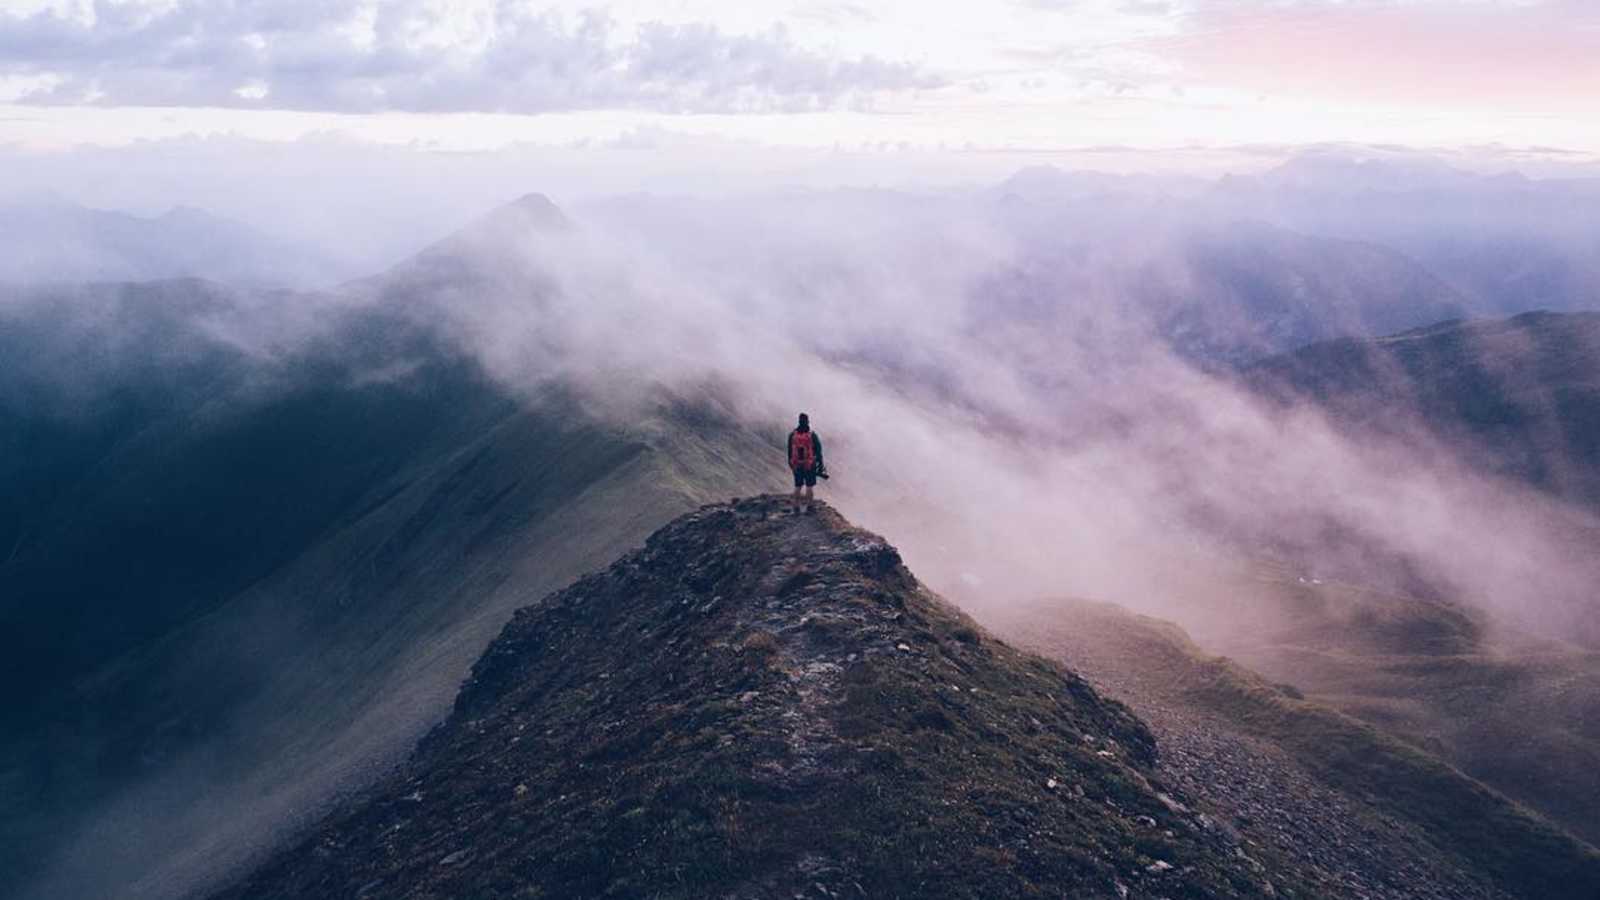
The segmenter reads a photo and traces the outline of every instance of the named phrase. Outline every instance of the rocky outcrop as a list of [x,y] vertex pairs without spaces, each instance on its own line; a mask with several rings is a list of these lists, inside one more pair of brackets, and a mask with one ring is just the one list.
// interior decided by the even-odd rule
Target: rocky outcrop
[[224,897],[384,897],[1246,897],[1301,892],[1240,853],[1226,834],[1155,777],[1155,744],[1146,726],[1061,666],[1002,644],[920,585],[883,539],[853,527],[824,505],[815,516],[788,516],[783,498],[763,497],[704,507],[657,532],[641,550],[518,613],[473,669],[449,716],[394,778],[351,802]]

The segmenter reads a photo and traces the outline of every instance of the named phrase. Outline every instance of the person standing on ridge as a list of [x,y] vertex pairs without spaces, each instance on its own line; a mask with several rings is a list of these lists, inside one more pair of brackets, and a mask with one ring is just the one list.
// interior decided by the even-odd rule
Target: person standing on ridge
[[800,514],[802,495],[805,501],[804,513],[813,513],[813,490],[818,477],[828,478],[823,462],[822,445],[819,437],[810,428],[808,415],[800,412],[796,429],[790,432],[787,443],[789,462],[794,478],[794,492],[792,498],[792,513]]

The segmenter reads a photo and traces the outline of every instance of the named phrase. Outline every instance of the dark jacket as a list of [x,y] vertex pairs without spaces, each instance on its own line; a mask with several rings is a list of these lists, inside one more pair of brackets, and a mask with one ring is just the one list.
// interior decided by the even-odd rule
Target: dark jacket
[[[819,470],[823,469],[823,449],[821,440],[813,429],[808,431],[813,441],[815,460],[815,468]],[[790,457],[790,450],[793,444],[794,434],[801,433],[798,428],[791,432],[785,444],[785,459],[787,464]]]

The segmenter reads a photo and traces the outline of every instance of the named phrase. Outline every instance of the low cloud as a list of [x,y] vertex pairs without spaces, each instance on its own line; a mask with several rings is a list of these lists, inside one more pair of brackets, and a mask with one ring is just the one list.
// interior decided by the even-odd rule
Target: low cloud
[[627,30],[602,13],[561,14],[500,3],[467,12],[412,0],[387,3],[287,0],[244,5],[213,0],[181,0],[160,10],[139,4],[98,3],[87,20],[49,9],[28,15],[0,13],[0,75],[27,83],[17,102],[38,105],[187,106],[367,113],[391,111],[521,113],[598,109],[645,109],[675,112],[774,112],[864,106],[880,95],[938,87],[942,79],[913,64],[868,56],[840,57],[802,47],[781,24],[751,34],[730,33],[712,24],[653,22]]
[[[746,420],[777,425],[805,408],[827,440],[836,476],[829,487],[853,518],[894,538],[919,574],[977,608],[1023,598],[1071,594],[1106,598],[1200,626],[1233,585],[1219,573],[1273,557],[1325,577],[1404,591],[1419,584],[1526,628],[1560,634],[1591,617],[1592,589],[1600,569],[1582,535],[1600,534],[1600,523],[1588,512],[1410,445],[1351,437],[1312,408],[1281,410],[1169,353],[1108,275],[1134,245],[1109,234],[1105,207],[1035,226],[971,198],[844,193],[771,195],[722,201],[625,199],[579,211],[577,233],[534,239],[513,252],[517,267],[547,273],[552,290],[535,306],[519,296],[446,303],[458,334],[508,385],[530,387],[552,382],[586,387],[594,407],[630,422],[642,414],[624,385],[666,384],[687,396],[718,383]],[[1049,259],[1053,276],[1019,306],[995,291],[1006,276]]]

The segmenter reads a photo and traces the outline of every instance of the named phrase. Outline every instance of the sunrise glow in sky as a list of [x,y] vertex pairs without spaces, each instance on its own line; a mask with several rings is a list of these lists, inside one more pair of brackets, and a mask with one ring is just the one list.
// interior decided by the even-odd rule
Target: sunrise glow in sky
[[1423,147],[1494,145],[1600,155],[1600,4],[1591,0],[998,0],[982,3],[695,0],[553,3],[512,0],[270,0],[248,3],[225,0],[0,1],[0,144],[47,148],[210,133],[285,140],[328,134],[449,149],[621,140],[658,130],[792,147],[906,146],[923,150],[1210,147],[1343,141]]

